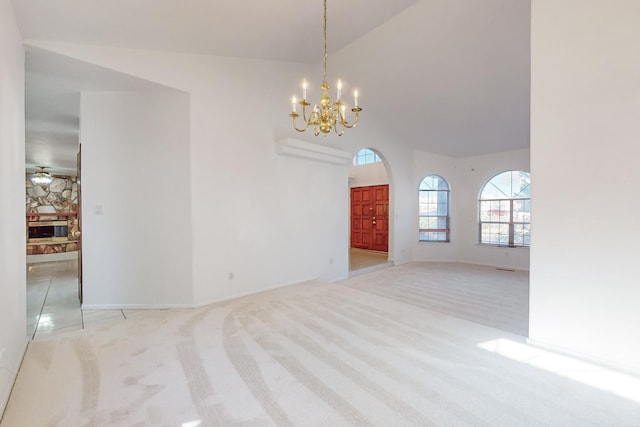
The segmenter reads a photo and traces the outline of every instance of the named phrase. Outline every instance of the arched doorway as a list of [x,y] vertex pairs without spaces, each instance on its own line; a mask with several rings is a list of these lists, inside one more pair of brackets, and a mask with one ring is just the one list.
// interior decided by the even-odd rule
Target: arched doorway
[[363,148],[357,152],[352,163],[349,176],[350,198],[350,259],[349,268],[350,272],[369,268],[384,265],[388,262],[389,240],[389,177],[385,166],[379,153],[369,148]]

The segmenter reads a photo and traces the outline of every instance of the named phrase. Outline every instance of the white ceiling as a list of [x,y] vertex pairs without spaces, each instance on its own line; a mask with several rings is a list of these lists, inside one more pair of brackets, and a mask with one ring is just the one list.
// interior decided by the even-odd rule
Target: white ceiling
[[333,56],[333,64],[340,60],[363,88],[368,88],[362,97],[371,113],[388,119],[387,126],[403,139],[418,149],[455,157],[463,157],[529,147],[530,63],[530,0],[422,0],[382,26],[377,28]]
[[[328,43],[332,67],[336,63],[346,64],[361,88],[367,88],[366,105],[372,116],[386,118],[390,129],[416,148],[452,156],[465,156],[528,147],[529,138],[530,0],[328,0]],[[49,40],[76,43],[315,63],[321,63],[322,2],[318,0],[227,1],[215,0],[93,0],[12,0],[19,26],[24,40]],[[79,91],[158,87],[150,83],[29,47],[27,51],[26,77],[27,165],[47,165],[63,171],[74,169],[78,137]]]
[[[322,60],[322,52],[315,43],[310,45],[309,39],[299,36],[311,32],[314,42],[322,30],[323,4],[321,0],[225,0],[12,0],[24,39],[54,40],[74,43],[231,56],[306,62],[316,62]],[[336,51],[388,20],[418,0],[328,0],[328,23],[329,51]]]

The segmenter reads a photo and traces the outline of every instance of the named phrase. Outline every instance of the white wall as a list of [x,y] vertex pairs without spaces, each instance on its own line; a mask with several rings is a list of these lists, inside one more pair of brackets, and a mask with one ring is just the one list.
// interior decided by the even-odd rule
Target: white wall
[[[287,137],[298,138],[355,153],[364,146],[376,150],[384,161],[390,187],[390,258],[397,263],[411,261],[415,249],[417,220],[416,175],[411,167],[413,151],[365,108],[359,125],[340,138],[334,136],[314,138],[308,134],[298,134],[291,128],[287,101],[290,93],[295,92],[302,76],[310,76],[317,67],[310,65],[197,55],[168,53],[38,42],[34,45],[184,91],[190,95],[190,139],[191,207],[193,234],[193,303],[201,304],[316,277],[331,280],[345,278],[348,272],[348,168],[300,159],[283,158],[276,153],[275,141]],[[466,244],[471,248],[458,250],[464,261],[492,264],[526,269],[528,258],[503,261],[504,253],[497,262],[495,248],[478,248],[476,241],[477,232],[474,227]],[[465,220],[477,224],[475,204],[473,210],[456,215],[461,237]],[[264,108],[255,113],[254,103],[282,99],[282,108]],[[459,187],[474,183],[472,178],[461,173]],[[318,212],[327,212],[323,220],[318,220]],[[483,159],[477,159],[479,167],[484,167]]]
[[362,165],[355,165],[351,164],[349,174],[349,187],[360,187],[382,185],[390,183],[386,172],[386,168],[383,162],[378,162]]
[[83,248],[83,307],[153,307],[190,306],[192,301],[191,264],[191,200],[189,166],[189,100],[186,94],[174,91],[161,93],[87,92],[81,94],[81,105]]
[[637,0],[563,0],[532,0],[532,200],[532,227],[530,337],[535,341],[619,364],[640,371],[640,283],[637,266],[640,229],[638,225],[640,170],[637,163],[640,156],[640,56],[638,52],[640,4]]
[[[478,200],[481,189],[488,180],[499,173],[510,170],[530,171],[529,162],[529,150],[517,150],[464,158],[451,158],[418,151],[414,155],[414,165],[413,194],[415,206],[414,238],[413,257],[417,260],[440,261],[456,261],[524,270],[529,270],[529,248],[504,248],[478,244]],[[434,174],[439,175],[448,181],[451,191],[451,205],[450,220],[451,234],[449,243],[433,242],[418,242],[417,221],[418,212],[417,203],[419,184],[424,177]],[[532,185],[535,185],[535,177],[532,177]]]
[[[290,124],[288,99],[299,83],[315,66],[288,63],[70,45],[55,43],[32,43],[37,46],[185,91],[190,94],[191,206],[193,234],[193,268],[194,304],[201,304],[316,277],[334,281],[348,275],[348,166],[340,166],[280,156],[275,151],[275,141],[287,137],[298,138],[343,149],[352,153],[363,147],[371,147],[380,152],[385,162],[391,185],[390,256],[398,263],[410,260],[410,233],[414,201],[410,197],[411,170],[405,166],[411,162],[411,151],[391,134],[378,127],[375,118],[363,115],[360,125],[342,137],[315,137],[293,131]],[[271,102],[273,107],[263,108]]]
[[25,157],[24,144],[24,51],[20,34],[17,28],[10,0],[0,0],[0,385],[0,415],[4,409],[27,343],[26,330],[26,254],[24,186]]

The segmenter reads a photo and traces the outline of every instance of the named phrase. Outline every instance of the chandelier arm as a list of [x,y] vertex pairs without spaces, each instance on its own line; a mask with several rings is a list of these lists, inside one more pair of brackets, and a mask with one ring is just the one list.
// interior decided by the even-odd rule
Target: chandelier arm
[[349,129],[354,128],[357,124],[359,120],[359,111],[362,109],[355,109],[351,110],[355,112],[355,119],[353,124],[349,125],[348,125],[346,121],[343,124],[345,128]]
[[295,130],[301,133],[304,132],[308,129],[309,125],[307,122],[307,124],[304,128],[300,129],[296,126],[295,119],[294,120],[293,126]]
[[301,129],[297,128],[295,124],[295,122],[293,126],[293,127],[296,131],[301,133],[306,131],[309,126],[308,124],[305,128]]
[[307,130],[309,126],[309,122],[305,121],[307,123],[306,127],[305,127],[301,129],[297,127],[296,123],[299,116],[300,115],[296,113],[292,113],[288,116],[292,117],[293,123],[293,127],[296,131],[300,132],[304,132]]

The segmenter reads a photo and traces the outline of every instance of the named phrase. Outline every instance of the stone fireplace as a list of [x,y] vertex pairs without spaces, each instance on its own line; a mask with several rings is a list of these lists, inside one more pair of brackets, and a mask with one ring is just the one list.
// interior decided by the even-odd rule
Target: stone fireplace
[[55,177],[52,183],[47,186],[32,185],[27,175],[26,184],[26,199],[27,207],[26,222],[27,246],[26,251],[28,255],[50,254],[77,251],[78,247],[77,238],[79,231],[77,216],[77,185],[75,177]]

